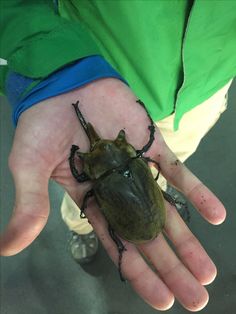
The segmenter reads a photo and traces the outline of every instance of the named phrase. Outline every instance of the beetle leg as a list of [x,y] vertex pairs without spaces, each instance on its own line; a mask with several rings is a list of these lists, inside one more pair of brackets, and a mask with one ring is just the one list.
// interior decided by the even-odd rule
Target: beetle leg
[[88,137],[89,137],[88,132],[88,128],[87,123],[84,118],[82,114],[79,109],[79,101],[75,102],[77,103],[72,104],[72,105],[74,108],[77,116],[82,126]]
[[178,201],[169,194],[162,190],[162,193],[166,201],[168,201],[171,205],[175,206],[176,209],[180,215],[183,219],[185,221],[189,223],[190,221],[190,212],[188,208],[187,204],[184,203],[180,201]]
[[137,150],[136,153],[137,153],[137,157],[141,157],[144,153],[148,151],[148,150],[151,146],[155,138],[154,136],[155,130],[154,122],[153,121],[145,106],[145,104],[140,100],[135,101],[138,103],[144,108],[149,119],[151,124],[148,127],[148,128],[150,132],[149,140],[147,144],[143,146],[144,147],[140,150]]
[[149,157],[143,157],[141,158],[147,161],[147,162],[151,162],[157,165],[158,172],[155,178],[154,178],[156,182],[158,180],[161,168],[160,169],[160,164],[156,161],[154,160]]
[[79,108],[79,101],[75,102],[77,103],[72,104],[72,105],[74,108],[77,116],[82,126],[90,141],[91,147],[98,141],[100,140],[100,138],[96,132],[91,124],[86,122],[86,121],[81,112]]
[[80,209],[81,213],[80,214],[80,218],[86,218],[86,216],[84,212],[87,206],[88,199],[93,196],[94,196],[94,190],[92,189],[88,191],[87,192],[84,197],[82,205]]
[[75,145],[72,145],[71,149],[71,153],[69,159],[70,168],[72,173],[72,174],[76,180],[80,183],[90,180],[90,179],[86,173],[84,172],[83,172],[79,174],[76,168],[75,163],[75,157],[76,153],[79,149],[79,147]]
[[113,228],[109,225],[108,228],[109,233],[112,239],[115,243],[117,247],[119,255],[118,268],[119,273],[121,281],[125,282],[126,281],[122,274],[121,267],[123,252],[127,250],[126,249],[122,242],[117,236],[115,233]]

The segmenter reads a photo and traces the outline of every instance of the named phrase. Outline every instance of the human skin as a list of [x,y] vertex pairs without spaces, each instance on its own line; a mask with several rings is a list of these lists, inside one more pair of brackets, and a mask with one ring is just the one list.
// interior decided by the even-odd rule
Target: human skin
[[[80,108],[86,120],[91,122],[102,138],[115,139],[120,129],[125,129],[128,141],[138,150],[147,143],[149,136],[148,126],[150,122],[144,109],[136,102],[137,98],[127,86],[117,79],[107,78],[90,83],[83,87],[61,95],[47,99],[28,109],[20,116],[16,130],[12,148],[9,158],[9,166],[14,178],[16,193],[14,209],[10,221],[0,239],[0,252],[4,257],[16,254],[32,243],[39,234],[47,222],[50,209],[49,203],[48,186],[49,179],[52,178],[64,188],[80,207],[84,194],[92,185],[88,182],[80,184],[73,178],[70,170],[68,160],[72,143],[78,145],[82,152],[89,150],[89,141],[80,124],[71,104],[80,101]],[[179,215],[174,207],[165,201],[167,212],[167,220],[163,233],[153,240],[137,247],[127,241],[123,241],[126,248],[122,261],[122,273],[139,295],[149,304],[157,310],[167,310],[172,306],[175,298],[187,309],[191,311],[201,310],[208,302],[208,293],[204,286],[212,282],[216,275],[216,267],[197,239],[191,232]],[[146,155],[159,162],[162,174],[168,182],[182,192],[186,197],[209,223],[217,225],[224,221],[226,214],[224,206],[209,189],[180,162],[176,162],[177,158],[166,145],[158,129],[156,127],[155,140]],[[118,252],[115,244],[109,235],[106,222],[94,200],[90,200],[86,209],[86,215],[114,263],[118,265]],[[147,256],[157,271],[156,273],[147,265],[139,251]],[[172,242],[175,248],[175,252],[170,248],[163,234]]]

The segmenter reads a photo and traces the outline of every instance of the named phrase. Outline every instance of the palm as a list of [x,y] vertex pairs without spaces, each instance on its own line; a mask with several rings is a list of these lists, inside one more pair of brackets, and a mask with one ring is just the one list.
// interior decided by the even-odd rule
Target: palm
[[[87,105],[82,107],[85,117],[91,122],[104,138],[115,138],[120,129],[125,128],[129,142],[139,149],[147,142],[149,134],[146,132],[149,121],[144,110],[135,101],[134,95],[121,82],[108,81],[108,85],[91,84],[86,88],[82,89],[47,100],[28,110],[21,116],[17,129],[10,159],[10,166],[14,176],[16,188],[16,206],[14,214],[2,239],[2,254],[10,255],[18,252],[31,243],[46,223],[49,211],[48,190],[48,181],[51,177],[63,186],[77,203],[80,204],[85,191],[89,187],[85,184],[78,185],[72,176],[69,167],[68,161],[71,145],[75,144],[79,145],[82,151],[88,149],[88,141],[70,104],[80,99],[81,103]],[[173,207],[166,203],[167,213],[167,221],[165,229],[165,233],[175,246],[179,257],[172,251],[162,235],[150,242],[138,247],[150,260],[161,276],[159,278],[146,264],[135,246],[129,243],[125,242],[127,250],[123,257],[122,270],[126,278],[130,281],[134,288],[148,303],[159,309],[164,309],[170,307],[173,301],[174,294],[187,309],[196,310],[202,308],[207,302],[207,293],[202,285],[210,282],[214,279],[216,271],[214,265],[202,247],[181,219]],[[169,181],[183,192],[207,220],[215,224],[219,223],[224,220],[225,211],[222,205],[208,189],[180,163],[175,164],[176,158],[166,145],[157,130],[154,143],[148,153],[150,157],[160,162],[163,174]],[[117,250],[107,231],[107,224],[94,202],[90,202],[89,206],[86,210],[86,214],[107,251],[113,260],[117,263]],[[201,197],[205,198],[206,202],[202,205]],[[108,97],[104,99],[104,93],[108,93]]]

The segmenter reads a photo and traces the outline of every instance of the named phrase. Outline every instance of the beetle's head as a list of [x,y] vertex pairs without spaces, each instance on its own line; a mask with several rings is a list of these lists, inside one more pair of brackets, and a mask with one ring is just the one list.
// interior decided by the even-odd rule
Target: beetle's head
[[125,133],[124,129],[120,131],[117,137],[114,141],[110,140],[104,140],[99,137],[93,128],[93,133],[91,133],[90,140],[91,147],[90,148],[90,152],[86,153],[77,153],[83,162],[84,170],[87,175],[92,179],[97,179],[106,172],[110,170],[118,167],[125,164],[128,159],[136,156],[136,151],[133,146],[126,141]]

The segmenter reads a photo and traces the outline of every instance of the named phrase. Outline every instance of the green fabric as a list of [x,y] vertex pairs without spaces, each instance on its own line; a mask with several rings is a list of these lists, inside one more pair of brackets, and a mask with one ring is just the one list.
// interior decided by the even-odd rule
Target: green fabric
[[8,70],[10,69],[28,77],[39,79],[43,79],[54,71],[80,58],[91,55],[95,55],[100,53],[95,43],[90,37],[86,30],[77,22],[68,21],[57,15],[54,10],[53,2],[44,0],[38,1],[0,0],[0,30],[0,57],[7,60],[9,66],[0,66],[0,85],[2,90],[4,90],[4,84]]
[[59,12],[61,17],[55,13],[52,1],[41,1],[0,0],[1,7],[0,30],[0,57],[8,60],[8,67],[0,66],[0,85],[3,89],[7,72],[9,68],[21,74],[41,80],[59,68],[75,60],[88,55],[102,54],[121,74],[127,80],[137,96],[145,102],[154,120],[159,120],[176,111],[174,126],[176,130],[183,114],[211,96],[220,88],[226,84],[236,73],[236,1],[198,0],[193,1],[187,0],[118,0],[114,1],[98,0],[59,0]]
[[94,0],[90,1],[84,0],[60,0],[60,12],[62,16],[81,21],[90,31],[105,58],[118,70],[129,83],[134,92],[145,102],[154,120],[160,120],[176,110],[174,126],[176,130],[183,114],[211,96],[228,82],[236,73],[236,1],[191,0],[172,0],[168,1],[160,0],[130,0],[108,1]]

